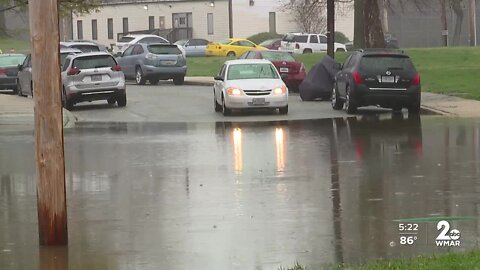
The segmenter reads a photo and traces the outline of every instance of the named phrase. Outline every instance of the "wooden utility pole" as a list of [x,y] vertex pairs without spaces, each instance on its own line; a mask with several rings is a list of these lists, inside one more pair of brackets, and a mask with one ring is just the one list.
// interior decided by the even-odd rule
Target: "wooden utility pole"
[[58,0],[37,0],[29,2],[29,16],[32,52],[32,77],[34,89],[36,160],[37,194],[39,241],[41,245],[66,245],[68,241],[65,183],[63,124],[61,97],[60,66],[59,53],[59,27]]
[[448,46],[448,29],[446,13],[446,0],[441,0],[441,14],[442,32],[441,31],[442,39],[442,45],[446,47]]
[[335,9],[334,0],[327,0],[327,53],[330,57],[334,58],[334,49],[335,29]]
[[476,46],[476,38],[477,40],[476,33],[476,1],[474,0],[469,0],[469,22],[470,42],[470,46]]

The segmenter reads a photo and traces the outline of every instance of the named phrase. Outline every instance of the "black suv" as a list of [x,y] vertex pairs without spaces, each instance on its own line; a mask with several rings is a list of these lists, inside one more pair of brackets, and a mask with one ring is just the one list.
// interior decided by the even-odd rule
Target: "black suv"
[[373,105],[377,105],[395,110],[400,110],[406,107],[410,113],[418,114],[420,110],[421,92],[420,77],[411,60],[403,51],[383,49],[375,49],[377,50],[354,51],[347,59],[336,76],[335,86],[332,93],[332,107],[336,110],[340,110],[345,106],[347,113],[351,114],[355,113],[358,107]]

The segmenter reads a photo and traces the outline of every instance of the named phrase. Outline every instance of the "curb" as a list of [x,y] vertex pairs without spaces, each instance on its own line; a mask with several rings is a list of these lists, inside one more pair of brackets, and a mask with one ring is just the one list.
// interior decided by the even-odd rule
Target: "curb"
[[213,86],[214,84],[213,82],[209,82],[193,81],[184,81],[184,85],[201,86]]

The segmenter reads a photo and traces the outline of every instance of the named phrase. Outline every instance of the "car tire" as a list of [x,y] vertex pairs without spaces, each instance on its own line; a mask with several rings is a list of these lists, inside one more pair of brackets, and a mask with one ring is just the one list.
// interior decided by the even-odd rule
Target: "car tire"
[[127,103],[127,99],[126,94],[122,94],[118,96],[117,95],[116,101],[117,99],[117,103],[119,107],[125,107]]
[[222,95],[222,113],[224,116],[228,116],[231,115],[231,109],[227,108],[226,106],[224,97]]
[[69,111],[73,110],[74,104],[74,102],[70,99],[67,97],[65,89],[63,89],[62,94],[62,104],[65,109]]
[[345,109],[348,114],[355,114],[357,110],[357,105],[351,94],[351,90],[349,86],[348,85],[346,92]]
[[310,49],[304,49],[303,52],[303,54],[307,54],[312,53],[312,50]]
[[110,105],[114,105],[116,102],[116,98],[112,96],[113,97],[111,97],[107,99],[107,103]]
[[222,111],[222,107],[217,101],[215,97],[215,92],[214,94],[214,99],[213,97],[214,103],[214,108],[215,112],[219,112]]
[[159,83],[159,79],[149,79],[149,83],[152,85],[157,85]]
[[144,78],[143,73],[140,67],[137,66],[136,68],[135,79],[137,85],[145,85],[146,81],[145,76]]
[[183,76],[177,76],[173,78],[173,81],[174,85],[183,85],[184,83],[184,81],[185,77]]
[[289,114],[288,113],[288,104],[287,106],[279,108],[279,113],[283,115]]
[[21,97],[26,97],[26,95],[24,95],[22,91],[20,82],[17,80],[17,95]]
[[228,57],[235,57],[236,56],[235,52],[231,51],[230,51],[225,55]]
[[421,101],[419,96],[417,99],[417,100],[408,107],[408,113],[411,114],[419,114],[420,112],[420,107]]
[[335,86],[332,91],[331,102],[332,108],[335,110],[340,110],[343,108],[344,102],[344,101],[340,99],[340,97],[336,88],[338,88]]

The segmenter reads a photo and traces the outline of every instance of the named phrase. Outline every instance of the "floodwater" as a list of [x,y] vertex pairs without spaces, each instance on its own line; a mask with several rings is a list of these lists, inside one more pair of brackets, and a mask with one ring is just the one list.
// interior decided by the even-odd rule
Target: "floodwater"
[[[341,263],[352,264],[381,259],[389,259],[441,252],[469,250],[478,246],[480,225],[477,219],[480,212],[480,119],[465,120],[436,117],[409,118],[403,115],[379,115],[371,114],[353,118],[290,122],[251,123],[139,124],[106,123],[102,124],[84,124],[65,132],[69,243],[68,248],[39,248],[38,241],[35,176],[34,171],[34,140],[31,132],[0,132],[0,269],[210,269],[276,269],[280,266],[292,266],[296,261],[313,269],[320,269]],[[449,225],[461,233],[461,247],[436,247],[437,222],[445,217],[453,217]],[[418,224],[413,245],[401,245],[399,224],[410,218],[422,218],[409,222]]]

